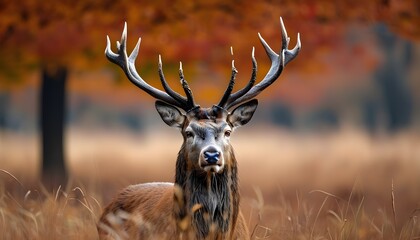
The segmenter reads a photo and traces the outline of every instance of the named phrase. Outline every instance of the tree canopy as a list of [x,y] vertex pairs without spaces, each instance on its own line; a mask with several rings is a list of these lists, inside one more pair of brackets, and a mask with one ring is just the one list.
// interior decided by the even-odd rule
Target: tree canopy
[[229,47],[234,46],[234,57],[237,65],[250,66],[250,54],[253,45],[257,47],[256,55],[263,72],[267,66],[265,54],[258,42],[257,32],[260,32],[273,48],[278,48],[280,36],[278,17],[283,16],[293,45],[298,31],[302,33],[303,52],[298,64],[291,64],[289,68],[299,68],[300,72],[312,73],[330,68],[317,59],[327,49],[343,43],[345,25],[384,22],[399,35],[414,41],[420,40],[420,25],[419,2],[414,0],[334,1],[307,1],[303,0],[265,1],[227,1],[216,0],[199,2],[186,0],[170,1],[154,1],[146,3],[142,1],[111,1],[77,0],[51,1],[27,0],[22,2],[0,1],[0,86],[5,87],[23,80],[22,75],[41,66],[65,65],[71,68],[88,70],[104,66],[105,60],[103,53],[105,42],[105,37],[108,33],[113,41],[119,40],[124,21],[128,22],[129,46],[134,46],[138,36],[143,37],[139,60],[143,74],[156,73],[157,54],[161,53],[167,68],[176,68],[177,62],[182,61],[186,64],[203,63],[213,70],[227,72],[230,67]]

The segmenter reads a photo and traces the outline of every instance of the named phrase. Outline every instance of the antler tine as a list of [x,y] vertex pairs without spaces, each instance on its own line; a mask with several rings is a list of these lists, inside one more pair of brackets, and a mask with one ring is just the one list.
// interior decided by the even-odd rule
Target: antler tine
[[257,72],[257,62],[255,58],[255,49],[253,46],[252,51],[251,59],[252,61],[252,71],[251,78],[247,85],[243,88],[232,94],[229,98],[226,105],[228,106],[227,109],[228,109],[232,102],[241,97],[249,91],[254,85],[256,80]]
[[188,101],[187,100],[187,99],[176,92],[170,88],[170,87],[165,79],[162,68],[162,64],[161,55],[159,55],[158,66],[158,71],[161,82],[162,85],[165,91],[174,99],[182,104]]
[[183,62],[180,62],[179,73],[180,81],[185,93],[187,97],[187,104],[189,107],[189,109],[191,109],[197,106],[194,102],[194,100],[192,92],[189,86],[187,81],[185,80],[183,72],[182,63]]
[[[231,96],[231,93],[233,89],[235,82],[236,76],[238,72],[234,64],[234,60],[232,60],[232,69],[231,78],[228,86],[222,98],[218,104],[216,105],[224,109],[229,100]],[[231,55],[233,55],[233,47],[231,47]]]
[[[186,111],[191,110],[184,99],[172,96],[174,92],[169,90],[170,94],[167,93],[153,87],[146,82],[141,78],[137,72],[135,65],[135,61],[138,55],[139,50],[141,41],[140,37],[135,47],[130,56],[127,56],[126,46],[127,38],[127,23],[125,23],[121,38],[121,42],[117,42],[117,53],[114,53],[111,49],[111,45],[109,36],[107,36],[107,45],[105,50],[105,54],[108,59],[112,62],[121,67],[124,72],[129,80],[135,85],[150,95],[155,98],[163,101],[167,103],[181,108]],[[168,89],[170,89],[168,85]]]
[[285,50],[285,57],[284,61],[285,63],[283,67],[289,62],[295,58],[300,50],[301,46],[300,35],[300,33],[297,34],[297,42],[295,46],[292,50],[288,50],[289,43],[290,41],[290,37],[288,37],[287,33],[282,17],[280,17],[280,21],[282,33],[282,50]]
[[280,22],[282,34],[282,48],[279,54],[275,53],[260,34],[258,33],[259,38],[271,62],[271,66],[268,72],[261,82],[260,82],[251,88],[245,93],[243,95],[236,98],[231,97],[232,101],[227,104],[226,109],[228,109],[242,102],[252,99],[273,83],[280,75],[282,71],[286,64],[293,60],[298,54],[301,48],[300,35],[298,33],[296,46],[291,50],[288,49],[290,39],[287,35],[287,32],[282,19],[280,16]]

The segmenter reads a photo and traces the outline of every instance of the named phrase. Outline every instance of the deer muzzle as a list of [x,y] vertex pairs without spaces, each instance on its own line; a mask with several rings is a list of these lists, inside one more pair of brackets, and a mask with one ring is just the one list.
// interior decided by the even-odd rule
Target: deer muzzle
[[218,173],[219,172],[223,169],[224,161],[222,153],[217,147],[213,146],[206,147],[208,148],[203,149],[200,155],[200,166],[204,171],[209,172],[214,172]]

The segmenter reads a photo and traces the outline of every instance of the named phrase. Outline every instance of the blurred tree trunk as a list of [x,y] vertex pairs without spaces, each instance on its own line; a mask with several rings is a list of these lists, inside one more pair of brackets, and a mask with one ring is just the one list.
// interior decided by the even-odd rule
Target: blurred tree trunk
[[64,155],[64,141],[63,143],[65,117],[66,95],[67,68],[61,66],[52,68],[45,66],[42,69],[42,78],[40,98],[40,112],[42,147],[42,181],[45,187],[56,190],[59,185],[65,186],[67,181],[67,173]]
[[394,131],[406,128],[410,125],[411,121],[413,106],[411,93],[407,81],[407,71],[408,71],[412,61],[412,53],[413,51],[411,43],[400,38],[393,33],[385,25],[381,24],[376,27],[378,43],[385,54],[385,58],[383,64],[376,70],[375,77],[379,85],[382,93],[388,119],[388,126],[389,130]]

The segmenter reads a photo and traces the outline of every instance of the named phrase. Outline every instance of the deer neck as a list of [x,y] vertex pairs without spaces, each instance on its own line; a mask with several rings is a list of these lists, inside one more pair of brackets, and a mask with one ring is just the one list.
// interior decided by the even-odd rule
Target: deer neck
[[[237,164],[233,152],[230,155],[230,164],[226,165],[223,173],[207,173],[197,170],[188,170],[187,162],[181,149],[177,162],[177,169],[175,179],[175,184],[182,193],[182,199],[179,199],[175,210],[175,217],[178,222],[186,219],[190,219],[190,225],[186,228],[194,230],[196,239],[207,239],[210,237],[220,238],[224,239],[231,235],[235,226],[238,214],[240,197],[238,187]],[[180,229],[185,231],[186,229]]]

